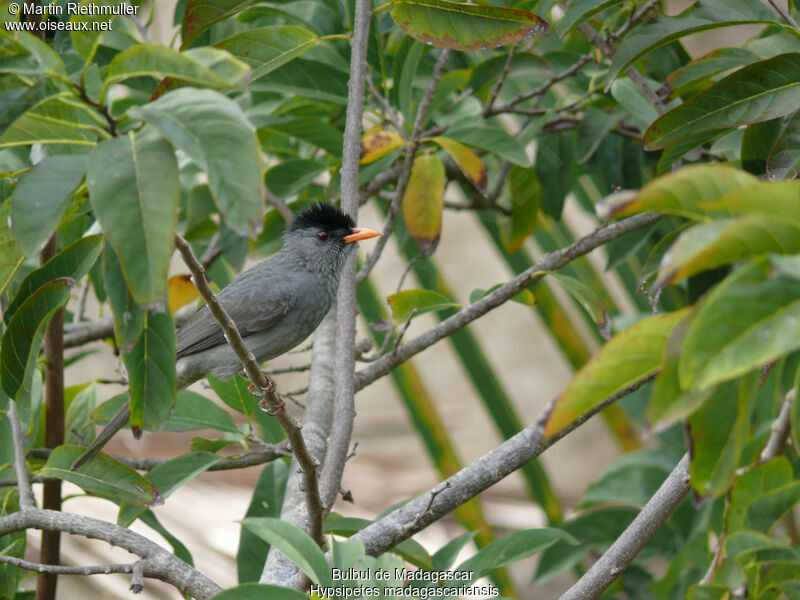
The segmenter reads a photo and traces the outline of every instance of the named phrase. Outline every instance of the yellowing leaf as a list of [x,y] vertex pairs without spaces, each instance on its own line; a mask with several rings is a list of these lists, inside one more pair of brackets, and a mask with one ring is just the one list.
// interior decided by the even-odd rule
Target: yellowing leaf
[[390,295],[387,300],[392,310],[395,323],[402,323],[407,320],[413,318],[422,313],[450,308],[460,308],[460,306],[445,296],[437,292],[425,289],[417,289],[413,290],[406,290]]
[[545,439],[549,438],[589,411],[599,406],[610,396],[625,389],[643,378],[656,372],[661,366],[663,354],[672,330],[686,315],[690,308],[646,318],[613,337],[575,376],[569,386],[557,400],[546,425]]
[[397,134],[377,126],[364,133],[361,139],[361,155],[360,164],[368,164],[377,160],[385,156],[391,152],[403,146],[404,140]]
[[443,137],[435,137],[430,139],[441,146],[450,156],[464,175],[469,180],[481,191],[485,191],[487,184],[487,174],[485,165],[475,152],[465,145],[449,138]]
[[405,224],[410,234],[422,251],[428,256],[432,254],[438,243],[442,225],[443,197],[445,182],[445,174],[444,167],[440,159],[434,155],[422,155],[415,159],[402,202]]
[[170,314],[174,314],[177,310],[195,300],[199,297],[199,293],[193,284],[190,275],[183,274],[171,277],[168,282],[168,305]]

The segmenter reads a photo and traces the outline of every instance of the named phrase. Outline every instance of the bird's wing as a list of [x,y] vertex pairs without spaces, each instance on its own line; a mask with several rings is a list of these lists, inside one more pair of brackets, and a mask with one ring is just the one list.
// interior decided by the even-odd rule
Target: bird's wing
[[[244,338],[251,334],[270,328],[290,310],[295,302],[294,295],[283,285],[275,285],[275,280],[264,263],[244,273],[237,278],[219,294],[219,301],[236,324],[240,334]],[[222,330],[206,306],[198,310],[177,332],[177,357],[179,358],[226,343]]]

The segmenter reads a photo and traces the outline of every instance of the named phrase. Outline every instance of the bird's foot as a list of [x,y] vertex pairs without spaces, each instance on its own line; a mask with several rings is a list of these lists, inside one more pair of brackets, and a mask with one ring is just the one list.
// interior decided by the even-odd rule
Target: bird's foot
[[[256,396],[260,396],[259,406],[261,410],[273,416],[281,414],[286,411],[285,403],[281,395],[276,392],[277,386],[275,382],[265,373],[263,373],[266,381],[266,385],[258,390],[254,383],[250,383],[248,389],[250,393]],[[271,396],[279,401],[275,404],[269,403],[266,396]]]
[[268,403],[265,396],[259,402],[259,408],[271,416],[276,416],[284,413],[286,409],[285,401],[281,395],[276,393],[272,396],[278,400],[278,404],[274,405]]

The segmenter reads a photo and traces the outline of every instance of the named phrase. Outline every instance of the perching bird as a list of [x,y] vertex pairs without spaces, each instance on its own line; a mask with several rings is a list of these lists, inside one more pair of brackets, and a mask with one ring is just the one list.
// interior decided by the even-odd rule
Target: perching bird
[[[329,202],[315,204],[299,213],[293,220],[284,237],[284,244],[279,252],[238,276],[220,292],[218,297],[223,307],[236,324],[246,346],[260,363],[283,354],[297,346],[317,328],[334,302],[345,260],[355,246],[354,242],[381,235],[375,231],[356,227],[352,218]],[[242,369],[242,364],[226,340],[222,330],[205,305],[195,313],[177,332],[177,383],[179,390],[210,374],[225,378],[230,377]],[[87,450],[71,467],[75,469],[95,456],[105,444],[130,418],[129,408],[127,403],[113,418]]]

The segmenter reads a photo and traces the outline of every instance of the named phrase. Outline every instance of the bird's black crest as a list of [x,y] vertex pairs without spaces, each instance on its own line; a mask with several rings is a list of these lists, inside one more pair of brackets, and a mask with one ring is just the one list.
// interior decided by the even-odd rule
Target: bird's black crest
[[295,231],[308,228],[323,228],[330,231],[346,229],[344,230],[349,230],[355,227],[355,223],[351,217],[329,202],[321,202],[313,204],[296,215],[290,226],[290,231]]

